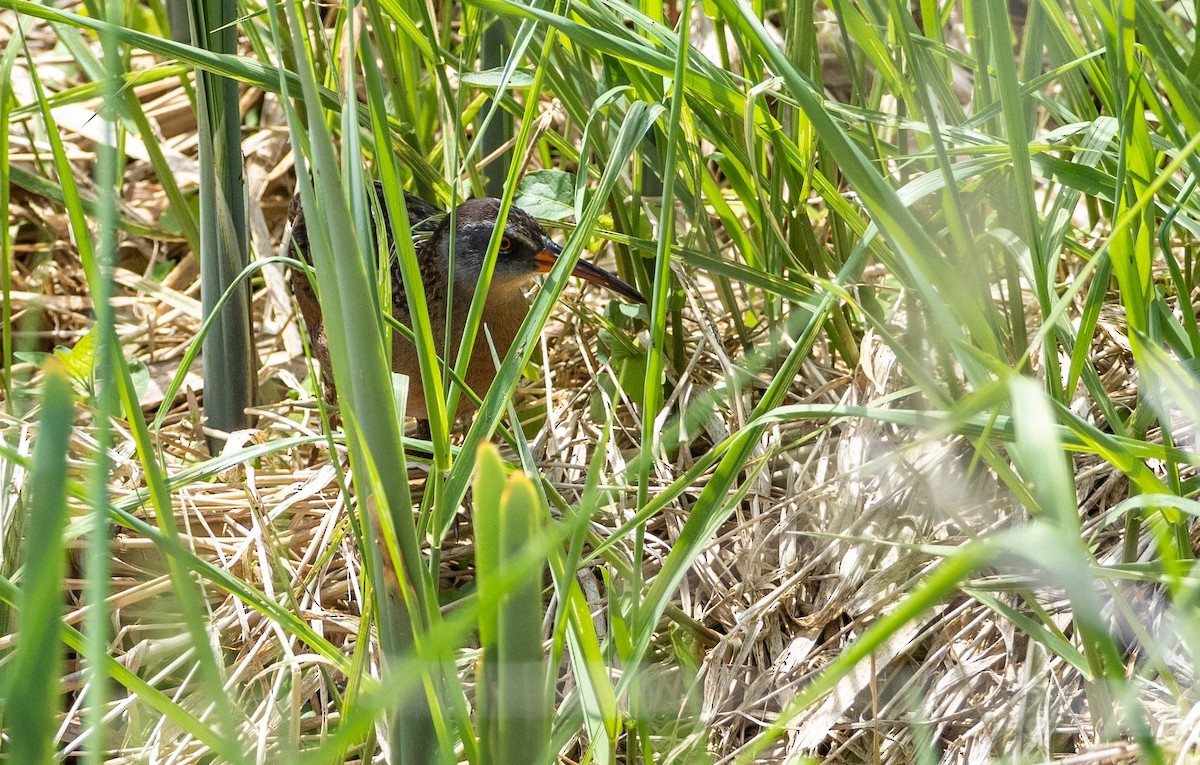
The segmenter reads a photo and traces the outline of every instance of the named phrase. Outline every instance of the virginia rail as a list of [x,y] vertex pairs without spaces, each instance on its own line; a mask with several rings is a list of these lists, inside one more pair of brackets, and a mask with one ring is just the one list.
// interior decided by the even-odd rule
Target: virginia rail
[[[449,350],[456,355],[458,351],[467,314],[478,285],[486,250],[499,216],[500,200],[492,198],[466,200],[455,209],[453,232],[450,227],[450,217],[429,203],[407,192],[405,196],[410,225],[414,235],[417,261],[423,281],[434,339],[440,344],[446,336],[447,314],[451,319]],[[483,327],[474,345],[464,381],[480,396],[485,393],[497,374],[487,336],[501,358],[507,353],[529,308],[524,292],[535,274],[549,272],[562,250],[531,215],[513,205],[509,211],[482,317]],[[320,308],[308,276],[302,271],[292,270],[292,285],[309,334],[312,351],[322,367],[327,396],[332,399],[332,367]],[[426,405],[415,346],[399,333],[393,333],[392,369],[409,377],[407,413],[425,423]],[[571,273],[636,302],[647,303],[640,292],[616,276],[582,259]],[[412,327],[401,272],[389,229],[392,316],[406,326]],[[297,195],[292,201],[289,213],[293,229],[293,242],[306,263],[312,264],[304,215]],[[461,415],[473,406],[466,395],[460,397],[456,415]],[[386,211],[381,185],[375,184],[381,210]],[[453,274],[450,270],[451,236],[454,240]],[[447,312],[447,300],[454,301]]]

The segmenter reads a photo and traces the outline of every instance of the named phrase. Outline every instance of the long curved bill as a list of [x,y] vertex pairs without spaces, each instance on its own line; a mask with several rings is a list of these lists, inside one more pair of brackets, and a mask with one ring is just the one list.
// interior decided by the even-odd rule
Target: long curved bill
[[[580,260],[571,274],[606,288],[635,302],[646,304],[647,300],[639,291],[615,275],[584,260]],[[534,257],[537,271],[541,273],[549,272],[558,259],[562,248],[551,240],[547,239],[543,242],[545,248]]]

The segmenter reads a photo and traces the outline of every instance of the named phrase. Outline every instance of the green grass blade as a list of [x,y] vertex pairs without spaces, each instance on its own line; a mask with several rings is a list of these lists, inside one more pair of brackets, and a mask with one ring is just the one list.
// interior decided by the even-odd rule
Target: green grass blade
[[24,561],[18,610],[17,645],[6,680],[5,726],[10,733],[10,756],[17,761],[34,765],[52,762],[53,745],[59,712],[59,678],[63,672],[64,655],[57,637],[63,606],[62,586],[67,567],[63,533],[67,518],[66,487],[67,456],[74,415],[73,395],[66,374],[53,370],[45,376],[40,425],[33,455],[33,467],[26,501],[27,531],[22,555]]
[[[199,129],[201,298],[206,316],[214,313],[213,308],[248,263],[248,229],[242,161],[240,114],[236,81],[201,70],[196,80]],[[253,404],[256,391],[255,353],[250,334],[250,297],[248,288],[241,288],[217,315],[212,331],[206,338],[203,365],[206,422],[213,428],[227,433],[247,427],[251,423],[245,410]],[[225,55],[237,53],[236,14],[232,0],[189,0],[194,45]],[[209,436],[210,448],[214,453],[224,447],[222,438]]]
[[547,670],[542,648],[542,565],[530,566],[526,560],[532,553],[544,564],[542,528],[544,510],[530,480],[519,474],[506,479],[496,448],[486,444],[478,451],[478,472],[475,479],[476,510],[474,514],[480,619],[480,645],[483,650],[482,685],[478,690],[481,746],[486,762],[504,765],[547,761],[550,729],[549,711],[552,699],[547,698]]

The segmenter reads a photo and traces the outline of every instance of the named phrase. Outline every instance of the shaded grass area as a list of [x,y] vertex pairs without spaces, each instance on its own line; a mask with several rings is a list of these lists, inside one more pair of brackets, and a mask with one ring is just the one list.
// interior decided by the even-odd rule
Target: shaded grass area
[[[160,5],[53,7],[0,0],[0,166],[9,223],[0,234],[4,320],[3,642],[4,692],[5,750],[161,761],[287,761],[516,762],[551,751],[565,762],[954,762],[999,759],[1167,762],[1194,754],[1196,617],[1197,232],[1194,8],[1178,4],[856,4],[536,2],[481,0],[434,9],[422,2],[242,7],[239,57],[172,43]],[[471,422],[455,423],[454,349],[432,331],[421,291],[406,289],[430,412],[430,442],[404,437],[403,384],[389,375],[389,287],[372,179],[380,179],[406,285],[417,283],[402,189],[448,207],[489,187],[554,227],[565,254],[534,295],[530,315]],[[260,364],[254,423],[211,456],[203,413],[223,388],[192,363],[208,323],[197,300],[198,244],[230,230],[198,215],[194,67],[237,80],[248,193],[253,327]],[[340,399],[331,419],[285,284],[284,210],[294,191],[304,199],[320,296]],[[607,263],[652,299],[648,308],[622,305],[566,277],[578,256]],[[62,530],[38,513],[39,486],[65,486],[71,516]],[[61,635],[66,659],[32,662],[24,635]],[[68,565],[30,544],[49,535],[66,546]],[[66,610],[33,595],[49,588],[66,592]],[[54,388],[73,385],[74,417]],[[465,342],[488,342],[474,317]],[[499,442],[506,465],[479,448]]]

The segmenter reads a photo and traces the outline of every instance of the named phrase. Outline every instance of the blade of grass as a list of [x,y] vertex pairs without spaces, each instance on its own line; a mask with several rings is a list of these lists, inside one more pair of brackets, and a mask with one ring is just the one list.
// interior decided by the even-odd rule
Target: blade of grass
[[518,473],[506,479],[497,449],[486,443],[480,447],[475,485],[476,511],[473,516],[475,526],[480,632],[480,644],[483,651],[482,686],[479,690],[479,731],[485,763],[543,762],[548,755],[550,726],[545,663],[542,648],[542,568],[522,565],[524,557],[543,546],[541,531],[543,508],[529,479]]
[[[255,353],[251,338],[250,297],[248,286],[237,290],[219,314],[212,310],[249,261],[248,229],[242,161],[240,113],[236,81],[200,69],[196,74],[199,157],[201,298],[205,315],[216,315],[213,330],[205,338],[203,360],[205,422],[212,428],[227,433],[249,427],[250,420],[245,410],[253,405],[256,390]],[[199,48],[231,56],[237,53],[236,9],[233,0],[188,0],[193,44]],[[222,437],[209,434],[209,448],[214,454],[225,446]]]
[[[309,145],[312,154],[313,184],[307,181],[307,161],[297,154],[298,186],[307,218],[325,223],[309,229],[311,253],[316,272],[323,317],[346,430],[363,534],[374,527],[375,519],[392,524],[404,569],[394,580],[396,605],[386,648],[390,666],[404,660],[438,655],[422,638],[437,617],[436,604],[413,522],[407,510],[411,505],[403,459],[399,424],[390,383],[390,366],[377,299],[362,299],[376,294],[366,264],[374,262],[374,252],[357,235],[347,204],[347,191],[366,199],[366,189],[343,189],[332,140],[321,114],[310,108],[305,132],[287,97],[289,87],[281,81],[289,125],[298,145]],[[441,761],[437,742],[447,734],[428,698],[438,693],[441,667],[421,661],[419,689],[396,698],[392,748],[397,761],[423,763]],[[319,103],[312,61],[300,61],[300,85],[309,105]],[[294,49],[302,50],[296,9],[285,5]],[[336,257],[331,231],[347,238],[350,257]],[[277,10],[271,6],[269,16],[275,41],[282,36]],[[370,560],[375,548],[369,544],[362,551]],[[392,607],[388,597],[379,598],[380,607]],[[385,584],[375,581],[377,598]],[[378,508],[374,519],[370,507]]]
[[[642,445],[652,455],[660,455],[659,417],[662,406],[665,374],[667,319],[671,281],[671,247],[675,231],[675,200],[676,158],[679,150],[680,132],[671,128],[667,134],[654,266],[652,295],[650,299],[650,343],[646,350],[646,381],[642,406]],[[667,126],[681,125],[685,89],[683,83],[689,44],[691,1],[685,0],[679,10],[680,38],[672,80],[672,89]],[[647,502],[652,459],[645,459],[638,476],[638,506]],[[634,543],[633,558],[640,561],[643,556],[644,528],[638,526]],[[630,587],[635,594],[641,591],[640,567],[635,567],[635,578]]]
[[[13,245],[10,226],[6,224],[0,230],[0,369],[6,410],[12,412],[14,406],[12,376],[13,342],[11,281],[13,261]],[[11,178],[9,137],[12,106],[15,100],[12,90],[12,73],[15,62],[23,47],[13,43],[17,39],[25,39],[23,19],[18,15],[10,41],[0,61],[0,174]],[[0,209],[9,210],[11,187],[9,183],[0,183]]]
[[[98,280],[92,294],[98,335],[110,341],[98,343],[95,365],[97,392],[95,399],[96,444],[90,478],[90,527],[87,542],[85,571],[86,575],[85,600],[89,605],[85,626],[84,656],[87,664],[87,710],[83,727],[89,738],[84,760],[91,765],[99,765],[104,761],[108,744],[103,716],[109,701],[107,666],[109,646],[109,617],[104,606],[109,594],[111,531],[107,495],[110,472],[109,450],[112,439],[112,419],[118,406],[115,364],[124,364],[123,359],[112,359],[113,350],[117,348],[115,318],[111,303],[113,285],[111,275],[117,252],[116,203],[119,196],[120,172],[119,135],[123,125],[110,114],[107,125],[113,140],[101,146],[97,174],[99,231],[97,257]],[[116,38],[107,34],[101,40],[110,105],[120,103],[119,82],[124,67]],[[119,26],[123,20],[124,6],[119,0],[108,0],[105,9],[106,18]]]
[[42,410],[26,504],[27,532],[22,556],[24,561],[18,607],[17,645],[6,683],[5,726],[10,736],[10,756],[25,764],[51,763],[59,705],[59,682],[65,658],[57,637],[63,609],[62,584],[67,569],[63,533],[67,517],[66,488],[67,455],[74,416],[73,396],[67,376],[62,369],[47,372],[43,385]]
[[[443,385],[423,282],[417,261],[404,196],[395,179],[399,177],[399,167],[390,151],[382,151],[377,154],[378,170],[382,181],[392,235],[395,242],[395,257],[401,269],[419,364],[422,388],[426,393],[426,407],[434,448],[434,464],[438,474],[444,473],[451,463],[448,436],[450,415],[440,394]],[[364,65],[364,79],[370,95],[368,105],[377,135],[386,135],[386,114],[383,108],[385,101],[378,75],[371,66]],[[361,41],[360,58],[364,61],[374,61],[374,55],[369,36],[364,35]]]

